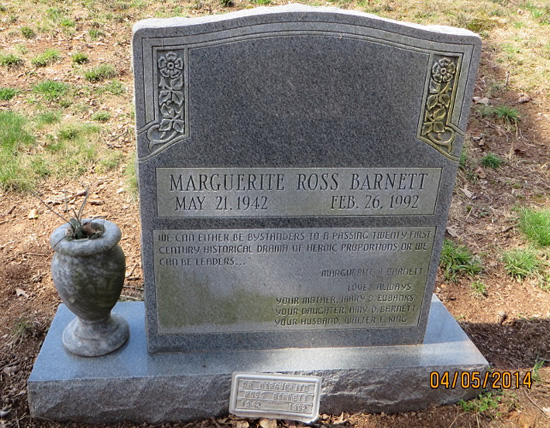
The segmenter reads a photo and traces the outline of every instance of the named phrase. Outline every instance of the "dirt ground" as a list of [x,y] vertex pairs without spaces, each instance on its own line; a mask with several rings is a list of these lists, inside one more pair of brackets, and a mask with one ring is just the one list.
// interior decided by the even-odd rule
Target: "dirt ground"
[[[502,70],[485,46],[478,79],[466,144],[468,156],[464,167],[459,172],[448,224],[448,238],[469,248],[482,259],[484,268],[476,278],[461,275],[457,281],[445,281],[442,274],[437,278],[436,293],[490,363],[495,370],[518,371],[523,374],[533,369],[537,362],[550,362],[550,292],[542,289],[537,278],[519,282],[506,275],[501,258],[501,251],[526,245],[517,223],[517,207],[550,208],[548,196],[550,188],[547,153],[550,145],[550,96],[540,93],[521,94],[506,86],[508,70]],[[60,300],[53,285],[50,272],[52,251],[48,243],[49,235],[61,222],[31,194],[0,191],[0,427],[82,427],[75,423],[61,424],[30,419],[27,403],[26,382]],[[323,415],[313,426],[397,427],[550,427],[550,370],[543,366],[538,372],[540,377],[532,386],[494,392],[495,408],[467,411],[458,404],[393,415],[379,414]],[[83,200],[82,191],[89,186],[91,196],[85,212],[88,217],[105,217],[119,225],[123,234],[121,245],[127,257],[126,283],[122,295],[122,300],[142,300],[143,282],[140,260],[138,205],[124,175],[124,164],[113,171],[97,174],[93,169],[78,179],[46,180],[39,185],[40,197],[55,209],[62,210],[67,199],[70,207],[78,207]],[[129,33],[105,28],[108,40],[90,41],[79,37],[45,36],[36,39],[32,49],[57,46],[68,52],[79,50],[87,53],[92,61],[108,62],[116,66],[119,79],[128,90],[123,96],[104,100],[103,110],[131,112],[132,92]],[[69,61],[31,73],[1,69],[0,77],[25,90],[48,75],[64,75],[67,81],[78,81]],[[134,151],[133,124],[127,113],[111,118],[112,135],[106,143],[127,155]],[[515,127],[481,115],[480,109],[490,91],[490,104],[512,106],[520,112],[521,119]],[[168,424],[164,426],[215,427],[272,427],[268,421],[249,421],[228,417],[184,424]],[[483,168],[478,161],[487,153],[495,153],[505,160],[499,169]],[[482,280],[488,290],[485,297],[473,292],[471,286],[473,279]],[[0,100],[0,108],[16,108],[16,102]],[[489,90],[493,82],[502,82],[500,91]],[[83,102],[94,103],[93,96],[83,94]],[[280,421],[278,426],[301,425]],[[118,424],[126,428],[132,424]]]

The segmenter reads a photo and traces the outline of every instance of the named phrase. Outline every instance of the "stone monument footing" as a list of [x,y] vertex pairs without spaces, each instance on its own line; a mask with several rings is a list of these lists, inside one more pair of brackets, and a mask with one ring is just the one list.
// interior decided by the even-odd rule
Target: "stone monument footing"
[[144,302],[122,302],[112,311],[125,317],[130,327],[130,340],[122,348],[106,356],[94,358],[78,357],[64,350],[61,341],[62,330],[75,317],[64,305],[60,306],[27,383],[31,416],[50,420],[101,423],[127,420],[141,422],[185,421],[222,415],[228,412],[231,377],[233,372],[252,372],[314,375],[323,377],[320,413],[338,414],[342,412],[396,412],[416,410],[475,397],[480,390],[456,388],[430,388],[430,372],[440,372],[487,371],[488,363],[439,300],[433,296],[424,343],[419,345],[381,346],[358,348],[328,348],[189,353],[148,354],[144,325]]

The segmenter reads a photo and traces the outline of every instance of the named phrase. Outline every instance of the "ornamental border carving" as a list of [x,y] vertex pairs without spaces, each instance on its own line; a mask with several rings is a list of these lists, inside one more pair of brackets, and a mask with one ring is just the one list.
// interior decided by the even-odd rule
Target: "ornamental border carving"
[[146,134],[148,142],[149,157],[154,155],[170,145],[188,136],[187,114],[186,59],[183,51],[168,50],[170,51],[157,51],[156,66],[157,85],[155,91],[157,123],[147,129]]
[[458,160],[459,155],[454,153],[455,145],[454,145],[457,135],[464,135],[464,132],[451,122],[456,98],[458,78],[460,72],[461,60],[460,56],[444,55],[431,55],[430,61],[431,65],[425,98],[417,138],[429,144],[449,159]]

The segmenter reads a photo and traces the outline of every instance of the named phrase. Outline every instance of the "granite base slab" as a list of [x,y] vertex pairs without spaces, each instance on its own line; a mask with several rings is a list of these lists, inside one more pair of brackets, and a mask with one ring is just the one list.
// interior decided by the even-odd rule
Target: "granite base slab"
[[343,412],[395,412],[415,410],[474,397],[481,391],[472,389],[431,389],[429,372],[486,371],[489,364],[438,299],[433,296],[424,344],[419,345],[381,346],[362,348],[281,349],[277,350],[148,354],[144,325],[144,306],[142,302],[124,302],[117,304],[113,311],[125,317],[130,327],[130,340],[122,348],[106,356],[94,358],[78,357],[64,350],[61,342],[62,330],[75,317],[64,305],[60,305],[28,381],[29,404],[32,417],[52,420],[94,423],[114,422],[126,420],[137,422],[185,421],[222,415],[228,412],[231,376],[233,372],[257,372],[314,375],[323,377],[320,412],[336,414]]

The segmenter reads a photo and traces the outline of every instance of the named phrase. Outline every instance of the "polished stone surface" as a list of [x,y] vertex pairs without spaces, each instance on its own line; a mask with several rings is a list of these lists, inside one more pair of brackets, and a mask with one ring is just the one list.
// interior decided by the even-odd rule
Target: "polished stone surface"
[[[422,343],[480,54],[480,38],[471,31],[401,23],[358,12],[292,5],[196,18],[148,19],[134,25],[133,51],[143,266],[145,284],[148,344],[151,352],[184,351],[233,351],[250,349],[323,348],[357,346]],[[348,233],[335,238],[333,232]]]
[[125,420],[159,422],[211,417],[224,414],[228,411],[231,378],[232,372],[280,373],[322,376],[321,413],[366,412],[391,412],[413,410],[474,397],[480,390],[447,389],[430,389],[430,371],[485,371],[489,365],[438,299],[434,296],[425,339],[422,345],[296,349],[194,353],[148,353],[144,328],[144,306],[142,302],[125,302],[117,304],[112,312],[124,316],[130,326],[130,340],[121,349],[103,357],[93,358],[77,357],[65,351],[61,345],[61,333],[73,316],[64,305],[60,307],[44,343],[28,382],[30,408],[33,417],[55,420],[68,420],[97,423]]

